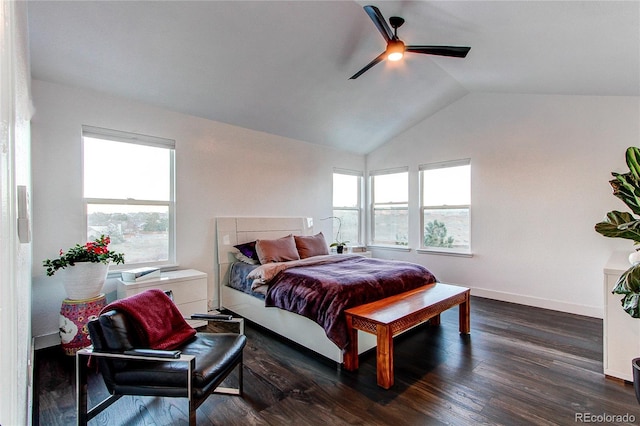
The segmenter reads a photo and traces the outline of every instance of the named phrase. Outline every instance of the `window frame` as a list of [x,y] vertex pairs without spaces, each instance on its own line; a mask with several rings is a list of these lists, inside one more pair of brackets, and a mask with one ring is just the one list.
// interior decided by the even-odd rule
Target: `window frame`
[[[410,251],[409,243],[410,221],[411,210],[410,207],[410,179],[409,166],[395,168],[376,170],[369,172],[369,197],[370,201],[369,210],[369,232],[368,245],[374,247]],[[379,203],[389,205],[398,204],[407,205],[402,210],[406,210],[407,216],[407,244],[394,244],[382,242],[377,242],[375,238],[376,233],[375,230],[376,226],[375,219],[376,206],[375,197],[375,178],[379,176],[395,174],[400,174],[405,172],[407,177],[406,183],[407,195],[406,202]],[[394,210],[401,210],[400,208]]]
[[[463,166],[467,166],[471,167],[471,158],[454,160],[423,164],[419,165],[419,205],[420,227],[420,240],[418,252],[434,254],[445,254],[449,255],[470,257],[472,256],[471,227],[472,222],[471,217],[472,212],[471,193],[471,173],[469,177],[469,204],[451,205],[430,205],[426,206],[424,200],[424,172],[431,170]],[[465,209],[468,211],[469,229],[469,236],[468,234],[469,246],[467,249],[425,246],[424,242],[425,238],[425,222],[424,220],[425,210],[440,210],[454,210]]]
[[[332,175],[332,195],[334,188],[334,175],[338,174],[357,177],[357,207],[339,206],[334,205],[332,200],[332,216],[337,218],[336,210],[343,211],[355,211],[357,214],[357,236],[358,240],[349,242],[349,246],[358,246],[363,245],[363,200],[363,194],[364,172],[346,169],[334,168]],[[335,222],[332,227],[333,236],[337,235]]]
[[[88,239],[88,206],[93,204],[120,205],[166,206],[168,211],[168,260],[131,263],[119,265],[111,265],[110,270],[117,271],[146,266],[165,267],[172,267],[176,265],[176,194],[175,175],[176,171],[175,152],[175,140],[104,128],[82,125],[82,152],[81,156],[83,177],[82,186],[82,195],[84,214],[84,231],[85,239]],[[166,149],[169,149],[169,165],[170,169],[169,184],[169,200],[141,200],[128,198],[124,199],[85,197],[84,167],[85,157],[84,153],[85,137],[110,141],[134,144]]]

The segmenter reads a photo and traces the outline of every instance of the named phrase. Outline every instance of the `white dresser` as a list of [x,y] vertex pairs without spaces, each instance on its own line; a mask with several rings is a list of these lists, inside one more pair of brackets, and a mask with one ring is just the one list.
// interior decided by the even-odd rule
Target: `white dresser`
[[615,294],[611,292],[621,274],[631,266],[628,260],[629,252],[616,252],[611,256],[604,269],[604,301],[605,299],[603,326],[603,359],[604,375],[633,382],[631,360],[640,356],[640,319],[633,318],[622,309],[621,302],[623,295]]
[[[159,278],[150,279],[138,282],[124,282],[119,279],[117,293],[118,299],[130,296],[146,290],[156,288],[165,291],[171,291],[174,303],[176,304],[183,316],[187,317],[194,313],[207,313],[207,274],[203,272],[192,269],[186,269],[167,272],[163,272]],[[197,327],[208,324],[205,321],[188,321],[192,327]]]

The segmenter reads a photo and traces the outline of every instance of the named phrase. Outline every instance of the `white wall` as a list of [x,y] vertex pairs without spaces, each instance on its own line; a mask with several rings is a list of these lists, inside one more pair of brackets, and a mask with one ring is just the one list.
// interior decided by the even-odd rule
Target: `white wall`
[[[319,222],[319,218],[330,216],[332,209],[332,175],[334,167],[364,171],[364,157],[327,148],[165,110],[122,99],[35,80],[33,84],[33,96],[36,111],[32,121],[33,158],[34,268],[33,335],[56,335],[58,314],[65,291],[55,277],[46,277],[40,261],[57,255],[57,251],[84,242],[83,224],[81,150],[81,125],[90,125],[174,139],[176,143],[177,193],[177,259],[181,268],[193,268],[209,273],[209,301],[217,307],[217,295],[214,291],[215,277],[215,217],[221,216],[307,216],[315,218],[315,229],[331,235],[331,221]],[[117,172],[117,165],[110,165],[105,176]],[[114,288],[112,283],[107,283],[107,290]]]
[[29,121],[31,114],[31,105],[29,89],[30,76],[28,48],[26,3],[2,1],[0,5],[0,178],[0,295],[0,369],[3,375],[0,391],[0,424],[9,425],[31,424],[32,362],[30,325],[31,283],[30,275],[31,263],[31,245],[27,238],[20,241],[17,230],[17,186],[24,186],[30,191],[30,152]]
[[[368,170],[409,165],[412,192],[417,197],[418,164],[470,157],[472,161],[472,258],[457,257],[375,250],[376,256],[409,260],[427,265],[442,281],[464,284],[474,289],[472,294],[600,317],[603,304],[602,267],[614,249],[632,250],[629,242],[604,238],[592,229],[608,210],[625,206],[612,196],[608,183],[611,170],[624,171],[624,148],[640,144],[640,107],[638,98],[472,94],[444,109],[366,157]],[[59,305],[65,294],[59,281],[45,276],[40,261],[83,240],[83,213],[81,200],[80,137],[82,124],[104,127],[176,139],[177,148],[177,255],[181,267],[201,269],[209,274],[209,298],[215,306],[215,217],[237,215],[258,216],[313,216],[318,229],[331,234],[331,223],[316,220],[331,215],[331,174],[334,167],[363,170],[365,160],[360,156],[177,113],[105,95],[34,80],[33,95],[36,112],[32,121],[33,216],[34,256],[33,335],[56,335]],[[414,248],[419,244],[419,217],[412,214],[410,246]]]
[[[470,94],[419,124],[367,156],[367,170],[374,170],[408,165],[410,169],[411,193],[418,198],[418,164],[466,158],[472,158],[472,258],[468,258],[374,249],[376,256],[414,261],[429,267],[441,281],[463,284],[472,288],[472,294],[598,317],[603,315],[603,266],[614,249],[632,250],[632,242],[602,237],[592,229],[610,209],[625,209],[624,204],[612,195],[608,182],[611,171],[625,171],[624,152],[627,147],[640,144],[640,103],[638,97],[608,97],[487,94]],[[419,216],[415,214],[410,218],[411,248],[419,245]]]

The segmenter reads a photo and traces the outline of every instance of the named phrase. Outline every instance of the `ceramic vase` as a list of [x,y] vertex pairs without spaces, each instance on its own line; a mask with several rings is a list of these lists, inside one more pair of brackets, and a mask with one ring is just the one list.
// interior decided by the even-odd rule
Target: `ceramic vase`
[[82,262],[78,262],[73,266],[69,266],[58,271],[57,274],[60,274],[68,299],[75,300],[82,300],[97,297],[101,293],[108,271],[109,265],[104,263]]
[[101,311],[107,305],[105,295],[102,294],[94,298],[82,300],[77,300],[65,299],[62,303],[59,319],[59,332],[62,348],[65,354],[70,356],[74,356],[78,350],[91,345],[88,329],[86,325],[89,321],[98,317]]

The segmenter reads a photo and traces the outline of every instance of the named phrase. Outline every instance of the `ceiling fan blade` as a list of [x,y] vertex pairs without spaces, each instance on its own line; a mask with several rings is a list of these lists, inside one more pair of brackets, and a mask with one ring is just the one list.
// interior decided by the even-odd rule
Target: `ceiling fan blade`
[[409,52],[427,54],[434,55],[456,57],[462,58],[466,57],[471,48],[462,46],[406,46],[405,52]]
[[373,60],[350,78],[351,79],[355,79],[371,68],[375,65],[382,61],[386,56],[386,52],[387,51],[383,52],[379,55]]
[[392,32],[378,8],[376,6],[368,5],[363,7],[377,28],[384,38],[387,43],[395,37]]

